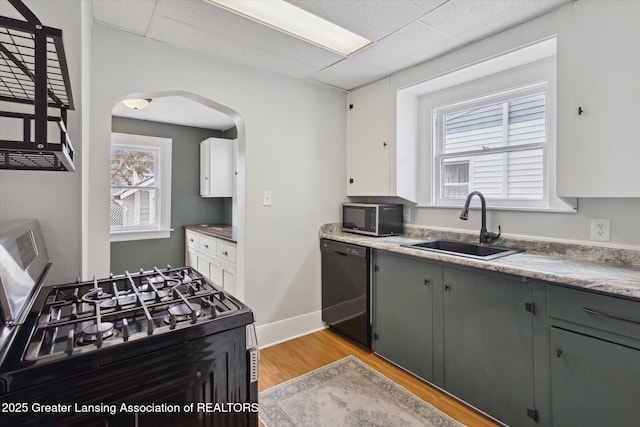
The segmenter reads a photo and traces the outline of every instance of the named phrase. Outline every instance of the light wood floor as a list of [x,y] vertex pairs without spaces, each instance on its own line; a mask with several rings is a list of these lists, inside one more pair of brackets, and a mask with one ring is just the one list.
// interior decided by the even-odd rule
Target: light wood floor
[[261,356],[259,366],[259,392],[340,359],[349,355],[353,355],[368,365],[460,422],[468,426],[497,426],[497,424],[489,419],[417,378],[379,357],[366,348],[351,341],[328,329],[320,331],[261,350]]

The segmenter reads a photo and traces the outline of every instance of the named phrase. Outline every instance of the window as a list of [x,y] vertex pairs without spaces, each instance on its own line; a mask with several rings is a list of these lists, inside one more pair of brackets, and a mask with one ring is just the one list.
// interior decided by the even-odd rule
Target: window
[[397,172],[398,186],[402,185],[403,196],[418,203],[418,207],[455,207],[462,206],[468,194],[476,189],[486,195],[487,207],[514,210],[539,210],[561,212],[575,211],[574,199],[565,200],[556,196],[556,38],[550,37],[484,59],[460,64],[447,72],[440,69],[444,62],[430,69],[433,76],[398,89],[396,101],[397,110],[396,121]]
[[546,116],[546,83],[534,85],[485,96],[460,103],[439,107],[433,110],[434,130],[434,181],[438,183],[437,202],[441,204],[464,200],[470,191],[479,190],[489,199],[507,204],[515,203],[522,206],[543,204],[545,200],[544,158],[547,147]]
[[110,181],[110,227],[113,241],[169,237],[170,227],[171,167],[171,139],[113,133],[111,146]]

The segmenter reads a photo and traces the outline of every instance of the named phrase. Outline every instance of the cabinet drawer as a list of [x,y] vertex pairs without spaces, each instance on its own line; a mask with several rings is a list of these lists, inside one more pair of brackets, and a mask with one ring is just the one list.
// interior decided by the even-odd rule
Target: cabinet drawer
[[196,233],[192,231],[186,229],[185,234],[185,238],[187,247],[197,249],[200,247],[200,236]]
[[201,236],[200,239],[200,250],[209,255],[215,256],[217,247],[215,239],[203,236]]
[[227,261],[235,263],[236,261],[236,247],[234,244],[228,243],[224,241],[217,241],[217,247],[216,254],[218,257]]
[[561,287],[548,285],[548,315],[555,318],[565,320],[601,330],[640,340],[640,302]]

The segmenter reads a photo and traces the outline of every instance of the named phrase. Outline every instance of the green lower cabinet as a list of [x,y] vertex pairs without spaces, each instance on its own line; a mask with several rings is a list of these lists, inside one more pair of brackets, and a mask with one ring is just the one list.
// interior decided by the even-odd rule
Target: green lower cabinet
[[444,389],[509,426],[535,426],[534,389],[533,332],[532,283],[524,282],[521,278],[492,273],[488,273],[459,268],[444,267],[443,283]]
[[442,268],[434,264],[385,252],[377,251],[374,260],[373,303],[374,322],[372,346],[376,353],[428,381],[433,380],[433,320],[432,311],[434,286],[440,286]]
[[637,412],[640,401],[640,350],[597,338],[557,328],[551,328],[551,376],[552,418],[554,427],[592,426],[596,427],[609,426],[623,427],[640,425],[640,417]]

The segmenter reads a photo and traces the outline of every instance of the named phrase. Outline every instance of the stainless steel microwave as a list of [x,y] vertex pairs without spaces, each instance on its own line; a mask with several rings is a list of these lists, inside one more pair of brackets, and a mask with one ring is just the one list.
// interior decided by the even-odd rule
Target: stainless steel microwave
[[353,203],[346,203],[342,205],[342,230],[348,232],[356,233],[374,236],[382,236],[399,235],[403,233],[403,204],[375,204]]

